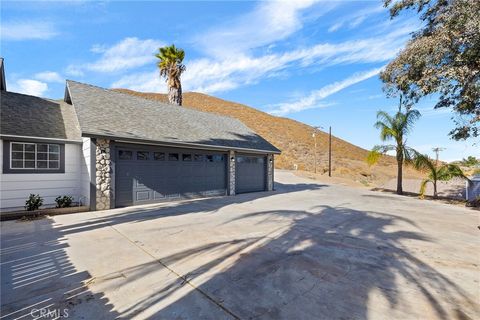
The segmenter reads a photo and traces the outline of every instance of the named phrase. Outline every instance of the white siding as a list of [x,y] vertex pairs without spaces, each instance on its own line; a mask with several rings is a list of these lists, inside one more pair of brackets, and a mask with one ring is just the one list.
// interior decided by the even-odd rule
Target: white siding
[[31,193],[38,194],[44,199],[44,207],[51,207],[55,206],[55,197],[63,195],[69,195],[74,197],[74,202],[79,200],[88,205],[88,198],[89,194],[83,186],[82,181],[86,180],[85,175],[88,175],[88,168],[84,168],[86,165],[82,150],[82,145],[78,144],[65,144],[65,173],[16,174],[3,174],[3,141],[0,139],[0,168],[2,168],[2,172],[0,176],[0,207],[2,211],[7,211],[23,209],[27,198]]
[[81,201],[86,205],[89,205],[90,192],[90,188],[91,164],[90,166],[91,160],[91,138],[83,138],[81,166],[81,186],[82,194],[85,198]]

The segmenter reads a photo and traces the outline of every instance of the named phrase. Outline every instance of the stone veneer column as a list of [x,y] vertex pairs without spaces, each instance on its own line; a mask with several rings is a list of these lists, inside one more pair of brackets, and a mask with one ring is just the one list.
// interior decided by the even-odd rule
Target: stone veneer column
[[96,166],[96,210],[103,210],[111,208],[112,191],[111,182],[112,169],[110,151],[110,140],[104,139],[96,139],[96,158],[95,162]]
[[274,171],[274,156],[273,154],[269,154],[268,156],[267,154],[267,191],[273,191],[274,179],[273,173]]
[[[228,157],[227,161],[228,161],[229,174],[229,178],[228,195],[232,195],[232,196],[236,194],[235,188],[236,178],[235,166],[236,162],[235,152],[233,151],[229,151]],[[232,162],[232,156],[234,160]]]

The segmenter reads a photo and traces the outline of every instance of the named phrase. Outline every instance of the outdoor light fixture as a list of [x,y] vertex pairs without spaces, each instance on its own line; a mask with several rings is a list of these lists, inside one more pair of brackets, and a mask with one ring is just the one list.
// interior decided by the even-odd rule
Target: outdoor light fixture
[[232,156],[230,159],[231,162],[234,162],[235,161],[235,157]]
[[270,157],[269,162],[272,163],[273,161],[272,157],[271,159]]

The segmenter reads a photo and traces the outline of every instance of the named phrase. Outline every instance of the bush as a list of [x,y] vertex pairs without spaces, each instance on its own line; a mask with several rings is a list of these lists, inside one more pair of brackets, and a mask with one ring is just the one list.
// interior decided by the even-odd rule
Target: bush
[[25,205],[25,209],[28,211],[32,211],[37,210],[42,206],[43,202],[43,198],[38,195],[32,194],[31,193],[29,197],[26,201]]
[[73,197],[72,196],[68,196],[64,195],[66,196],[59,196],[55,199],[56,205],[57,203],[57,208],[65,208],[70,207],[73,201]]

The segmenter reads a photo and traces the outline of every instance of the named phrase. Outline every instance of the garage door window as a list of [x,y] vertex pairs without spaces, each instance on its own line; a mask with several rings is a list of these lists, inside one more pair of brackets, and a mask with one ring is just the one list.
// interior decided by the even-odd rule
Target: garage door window
[[204,155],[200,154],[195,154],[194,157],[194,161],[201,162],[205,161],[204,160]]
[[182,154],[182,161],[192,161],[192,155],[190,154]]
[[149,152],[145,151],[137,151],[137,160],[149,160]]
[[179,159],[179,154],[177,153],[169,153],[168,160],[171,161],[178,161]]
[[206,155],[206,161],[209,162],[213,162],[213,155]]
[[161,152],[154,152],[154,160],[159,161],[165,161],[165,153]]
[[133,156],[133,152],[132,151],[124,150],[119,150],[118,153],[119,159],[122,160],[132,160]]
[[222,155],[214,155],[213,157],[213,161],[216,162],[223,162],[224,160]]

